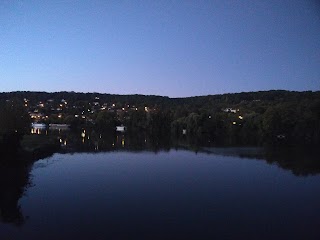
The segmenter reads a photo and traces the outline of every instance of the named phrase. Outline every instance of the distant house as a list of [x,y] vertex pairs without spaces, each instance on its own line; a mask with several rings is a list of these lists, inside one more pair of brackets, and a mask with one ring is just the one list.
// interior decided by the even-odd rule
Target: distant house
[[277,139],[280,139],[281,140],[286,138],[285,134],[279,134],[278,136],[277,134]]
[[126,127],[122,125],[120,126],[116,126],[116,131],[119,132],[125,132],[126,131]]
[[33,128],[46,128],[46,124],[42,123],[32,123],[31,126]]
[[43,114],[41,113],[29,113],[30,117],[33,119],[42,119],[43,118]]
[[58,130],[65,130],[69,129],[70,125],[68,124],[49,124],[49,128],[55,130],[55,129]]
[[225,112],[230,113],[235,113],[238,111],[235,109],[230,108],[221,109]]

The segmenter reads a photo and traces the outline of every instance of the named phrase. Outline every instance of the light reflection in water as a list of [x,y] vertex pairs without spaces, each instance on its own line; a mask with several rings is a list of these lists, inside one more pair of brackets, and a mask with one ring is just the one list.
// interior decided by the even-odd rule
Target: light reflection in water
[[[30,132],[31,134],[35,134],[39,135],[44,133],[44,131],[43,133],[44,129],[38,128],[31,128]],[[46,134],[47,136],[47,131],[45,132]]]

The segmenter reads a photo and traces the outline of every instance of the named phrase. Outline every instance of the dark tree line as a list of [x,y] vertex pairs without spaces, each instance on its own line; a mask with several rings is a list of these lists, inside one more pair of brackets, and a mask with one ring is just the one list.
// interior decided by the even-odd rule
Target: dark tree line
[[320,99],[312,100],[305,99],[301,101],[294,101],[290,102],[284,101],[278,103],[268,104],[263,103],[253,107],[247,106],[251,104],[243,103],[236,106],[239,111],[235,113],[228,113],[217,111],[218,112],[202,110],[189,113],[188,115],[174,120],[171,125],[174,134],[180,134],[185,129],[188,134],[200,136],[205,135],[212,139],[225,143],[254,144],[261,143],[276,143],[309,145],[316,145],[320,143]]
[[30,124],[30,118],[28,114],[22,104],[22,102],[16,99],[11,100],[6,102],[0,101],[0,152],[15,152],[19,148],[21,139],[22,139],[23,135],[29,132]]
[[[93,93],[60,92],[56,93],[34,92],[22,92],[0,93],[0,101],[4,102],[7,100],[28,98],[31,105],[50,99],[60,104],[62,98],[68,101],[68,108],[61,111],[66,117],[59,119],[57,114],[51,114],[50,122],[64,122],[79,127],[89,123],[98,131],[105,131],[114,130],[115,126],[124,124],[130,132],[144,131],[154,135],[171,133],[179,138],[184,134],[190,137],[205,137],[213,141],[224,143],[251,144],[258,144],[266,142],[273,143],[304,144],[320,144],[320,91],[294,92],[279,90],[275,91],[251,92],[181,98],[172,98],[157,96],[133,95],[117,95]],[[78,113],[89,109],[94,101],[99,101],[100,105],[104,103],[115,103],[117,109],[101,111],[99,107],[90,117],[91,122],[73,116]],[[235,112],[225,112],[226,107],[237,111]],[[126,111],[116,110],[130,106]],[[10,115],[2,113],[8,121]],[[11,127],[2,127],[6,124],[1,123],[2,129],[7,128],[14,129]],[[44,110],[46,114],[50,114],[50,109]],[[138,110],[132,110],[132,106],[138,107]],[[146,105],[150,110],[144,111]]]

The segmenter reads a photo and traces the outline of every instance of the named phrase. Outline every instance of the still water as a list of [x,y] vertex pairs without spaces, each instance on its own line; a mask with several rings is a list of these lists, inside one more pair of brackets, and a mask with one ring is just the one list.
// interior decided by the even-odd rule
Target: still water
[[[306,174],[295,174],[294,169],[288,170],[275,163],[253,157],[240,156],[222,148],[212,151],[195,152],[181,149],[154,152],[146,151],[135,152],[129,151],[117,151],[93,153],[57,153],[50,157],[37,161],[30,170],[29,183],[22,197],[17,199],[16,216],[0,222],[0,239],[320,239],[320,175],[316,173]],[[2,200],[2,212],[6,211],[9,204]]]

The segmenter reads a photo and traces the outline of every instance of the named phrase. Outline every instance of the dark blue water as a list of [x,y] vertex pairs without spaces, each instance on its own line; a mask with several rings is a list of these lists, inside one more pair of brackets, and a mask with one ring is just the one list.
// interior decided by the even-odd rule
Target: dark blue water
[[258,159],[205,153],[196,153],[185,150],[171,150],[167,152],[141,152],[137,153],[131,152],[56,154],[51,157],[39,161],[34,164],[31,173],[31,186],[27,188],[23,197],[18,201],[24,220],[19,226],[8,223],[0,223],[0,239],[320,239],[320,175],[296,176],[290,171]]

